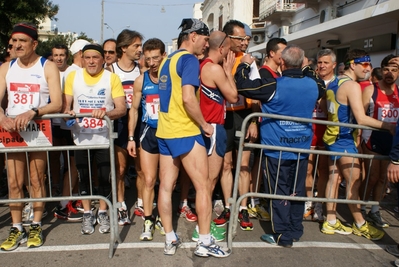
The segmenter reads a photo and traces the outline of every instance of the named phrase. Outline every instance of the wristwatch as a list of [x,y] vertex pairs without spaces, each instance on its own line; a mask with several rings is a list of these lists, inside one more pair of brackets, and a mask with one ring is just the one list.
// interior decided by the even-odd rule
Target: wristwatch
[[129,136],[128,139],[128,141],[135,141],[134,136]]
[[38,108],[32,108],[31,110],[35,112],[35,116],[38,116],[39,115],[39,111]]

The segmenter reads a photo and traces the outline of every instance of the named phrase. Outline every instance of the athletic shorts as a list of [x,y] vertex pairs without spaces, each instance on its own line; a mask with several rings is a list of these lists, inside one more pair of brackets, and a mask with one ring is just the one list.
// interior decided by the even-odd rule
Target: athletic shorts
[[198,135],[189,137],[181,138],[166,139],[158,138],[159,151],[161,155],[172,156],[172,158],[176,158],[191,151],[194,146],[195,142],[205,147],[205,143],[201,133]]
[[390,153],[392,146],[393,139],[391,134],[387,132],[377,131],[372,131],[371,135],[367,141],[365,143],[368,149],[373,152],[378,154],[388,156]]
[[159,154],[158,138],[156,137],[156,133],[157,129],[149,126],[145,123],[144,122],[141,124],[140,141],[141,149],[145,150],[147,152],[153,154]]
[[212,154],[214,149],[216,150],[216,154],[221,157],[224,157],[226,150],[226,144],[227,138],[226,131],[224,127],[224,125],[218,124],[211,124],[214,128],[214,132],[212,136],[210,138],[205,136],[203,133],[203,136],[204,140],[207,151],[208,157]]
[[[353,140],[354,139],[337,139],[336,142],[331,145],[324,144],[326,149],[327,150],[332,152],[349,153],[358,153],[358,151]],[[343,156],[336,156],[332,155],[329,157],[333,160],[337,159],[337,160],[341,158]]]
[[[53,138],[63,139],[65,141],[63,145],[71,146],[75,146],[75,144],[73,140],[71,131],[69,130],[65,130],[60,128],[60,125],[52,125],[52,134]],[[70,150],[69,152],[70,156],[74,156],[74,150]]]
[[313,136],[312,140],[311,147],[324,148],[323,136],[325,132],[326,128],[326,125],[318,124],[313,124],[312,126]]
[[[239,145],[239,139],[236,135],[236,131],[241,131],[242,124],[245,117],[252,113],[252,109],[244,109],[246,110],[242,110],[231,112],[233,111],[228,111],[226,112],[226,116],[224,128],[226,129],[227,140],[226,147],[226,152],[229,152],[235,150],[233,149],[238,149]],[[252,150],[252,148],[246,147],[243,148],[244,151],[248,151]],[[245,139],[245,142],[249,142],[249,139]],[[246,128],[247,130],[248,126],[248,124]]]

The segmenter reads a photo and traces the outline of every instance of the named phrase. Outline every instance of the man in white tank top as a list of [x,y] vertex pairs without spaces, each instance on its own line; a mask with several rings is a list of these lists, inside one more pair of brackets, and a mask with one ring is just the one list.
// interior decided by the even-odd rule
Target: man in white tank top
[[[37,55],[35,51],[38,44],[38,34],[35,26],[21,23],[14,26],[12,36],[13,49],[18,58],[0,67],[0,103],[7,90],[8,96],[8,105],[6,111],[0,108],[0,127],[9,132],[23,132],[34,117],[60,112],[62,105],[62,99],[58,69],[55,64]],[[9,195],[10,199],[24,198],[23,191],[24,178],[26,175],[26,166],[28,166],[30,175],[31,197],[36,198],[45,197],[44,178],[46,167],[46,152],[29,152],[29,162],[25,153],[13,153],[7,155],[8,182],[10,190]],[[43,201],[33,203],[34,211],[34,217],[29,230],[29,238],[22,224],[22,213],[23,203],[10,203],[12,223],[9,237],[1,245],[1,250],[14,250],[22,243],[27,242],[27,247],[40,247],[43,243],[41,222],[44,205]],[[20,91],[21,87],[28,88]]]

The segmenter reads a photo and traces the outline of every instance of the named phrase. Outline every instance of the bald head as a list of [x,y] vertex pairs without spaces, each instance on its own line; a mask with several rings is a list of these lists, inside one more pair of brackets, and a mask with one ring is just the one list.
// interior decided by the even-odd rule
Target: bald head
[[212,50],[218,49],[219,47],[223,46],[227,45],[225,44],[231,41],[229,40],[227,40],[226,35],[227,37],[226,33],[219,31],[213,31],[210,35],[209,42],[208,40],[209,45],[209,49]]

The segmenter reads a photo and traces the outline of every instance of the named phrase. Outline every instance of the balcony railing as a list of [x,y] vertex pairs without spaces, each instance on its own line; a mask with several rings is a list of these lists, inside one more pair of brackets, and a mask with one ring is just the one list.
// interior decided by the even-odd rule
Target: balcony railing
[[259,5],[259,15],[260,19],[265,19],[272,14],[277,12],[281,13],[292,12],[292,13],[296,12],[298,8],[303,6],[303,4],[291,3],[290,0],[260,0]]

